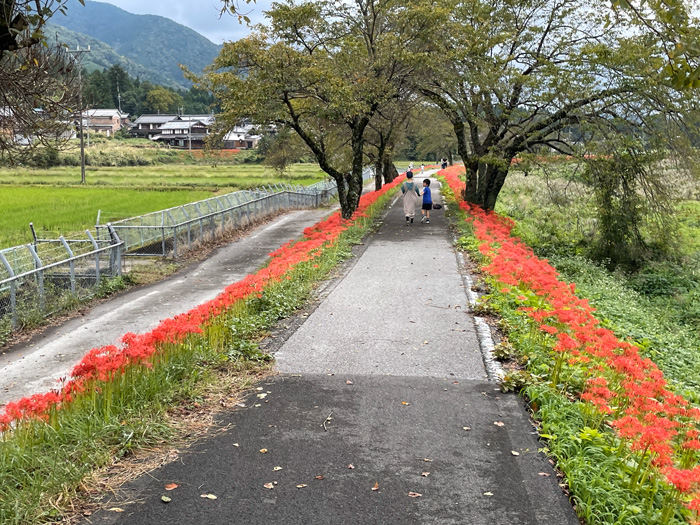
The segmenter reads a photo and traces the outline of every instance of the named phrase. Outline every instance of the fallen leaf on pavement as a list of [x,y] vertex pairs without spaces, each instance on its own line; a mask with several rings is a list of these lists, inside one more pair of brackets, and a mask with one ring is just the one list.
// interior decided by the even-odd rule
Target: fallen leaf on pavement
[[354,383],[350,380],[346,380],[346,384],[351,385]]
[[268,451],[268,449],[264,448],[262,449],[260,449],[259,452],[263,454],[267,453]]
[[166,496],[161,496],[161,501],[165,503],[168,503],[172,501],[170,497]]
[[299,488],[303,488],[307,487],[307,484],[300,484],[295,487]]
[[402,405],[408,406],[409,404],[410,406],[410,402],[408,402],[402,401]]
[[372,491],[378,491],[379,489],[378,481],[377,483],[376,481],[373,487],[372,486]]
[[511,454],[514,456],[519,456],[520,454],[519,452],[515,451],[511,451]]
[[551,474],[543,472],[541,472],[537,474],[541,475],[539,476],[550,477],[551,475]]
[[409,492],[408,495],[409,497],[416,498],[421,497],[422,495],[421,493],[413,492]]
[[275,466],[273,469],[273,471],[278,471],[282,470],[282,467],[280,466]]
[[316,475],[314,479],[321,480],[325,479],[324,478],[324,476],[322,475],[318,475],[317,477]]
[[421,476],[426,477],[428,477],[430,474],[430,472],[423,472],[422,471]]
[[121,508],[114,507],[114,508],[107,509],[110,511],[120,513],[125,511]]
[[494,425],[501,427],[503,427],[505,424],[503,422],[497,421],[493,423],[495,424]]
[[493,493],[491,492],[485,492],[484,495],[487,496],[493,496]]
[[432,459],[427,458],[423,458],[423,461],[426,462],[432,462]]
[[461,428],[463,428],[463,430],[468,431],[472,430],[471,429],[471,427],[466,426]]
[[259,393],[261,394],[257,394],[257,398],[262,399],[266,398],[267,397],[267,393]]
[[353,469],[355,468],[353,464],[349,464],[348,467],[348,469]]
[[240,446],[239,443],[233,443],[234,448],[235,447],[239,447]]
[[218,497],[213,494],[203,494],[199,497],[212,500],[216,500],[217,498]]
[[261,391],[265,389],[262,387],[258,387],[254,390]]
[[175,489],[179,487],[179,485],[174,483],[170,483],[165,485],[165,490],[170,491]]
[[273,489],[274,487],[273,483],[268,482],[263,485],[263,487],[269,489]]

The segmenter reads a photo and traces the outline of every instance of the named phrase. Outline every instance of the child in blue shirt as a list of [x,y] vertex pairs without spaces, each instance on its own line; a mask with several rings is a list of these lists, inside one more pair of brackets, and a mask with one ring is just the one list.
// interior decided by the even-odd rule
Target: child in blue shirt
[[430,187],[431,180],[426,178],[423,182],[423,187],[422,196],[423,196],[421,213],[422,215],[421,222],[429,223],[431,221],[429,219],[430,211],[433,205]]

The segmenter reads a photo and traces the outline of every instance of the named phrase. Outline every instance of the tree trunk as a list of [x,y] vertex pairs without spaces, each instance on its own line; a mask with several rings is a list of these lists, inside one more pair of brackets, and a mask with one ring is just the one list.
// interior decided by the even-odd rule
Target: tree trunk
[[385,183],[390,183],[398,176],[398,172],[396,168],[393,163],[393,159],[391,155],[385,154],[384,159],[384,166],[383,171],[384,179]]
[[477,169],[469,173],[469,168],[467,171],[467,180],[473,179],[476,183],[472,188],[468,185],[465,189],[464,200],[473,204],[477,204],[485,210],[493,210],[500,192],[507,177],[511,159],[502,159],[494,163],[479,162]]
[[453,159],[453,155],[451,150],[448,150],[447,157],[449,166],[453,166],[454,164]]
[[375,165],[375,192],[381,189],[383,183],[385,163],[385,159],[386,149],[384,144],[379,144],[381,145],[377,148],[378,152],[374,165]]
[[357,208],[362,193],[363,185],[362,170],[363,172],[363,147],[364,145],[363,134],[365,126],[356,126],[352,134],[352,170],[348,182],[347,201],[344,206],[341,200],[342,215],[344,219],[350,219],[352,215]]

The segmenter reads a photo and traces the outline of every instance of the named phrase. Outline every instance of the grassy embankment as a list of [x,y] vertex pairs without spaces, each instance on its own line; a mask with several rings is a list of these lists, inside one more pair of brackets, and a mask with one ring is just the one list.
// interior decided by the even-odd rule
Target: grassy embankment
[[[685,202],[679,204],[680,233],[676,252],[664,260],[644,264],[636,273],[610,272],[587,258],[596,222],[587,187],[551,170],[546,179],[541,173],[511,173],[499,200],[498,211],[517,220],[514,232],[561,273],[559,278],[572,286],[555,286],[544,262],[537,262],[511,244],[504,245],[462,223],[461,246],[469,250],[476,260],[493,263],[483,273],[491,288],[479,309],[498,313],[505,340],[497,346],[497,355],[510,363],[503,388],[524,390],[532,406],[546,449],[557,461],[558,468],[563,471],[578,513],[586,523],[667,524],[696,519],[700,492],[700,480],[693,469],[698,465],[697,415],[686,411],[678,394],[697,406],[700,401],[700,347],[698,223],[697,190],[684,187]],[[600,324],[585,322],[588,306],[573,297],[574,285],[576,296],[589,301]],[[668,389],[653,365],[641,359],[650,358],[663,373]],[[612,329],[619,343],[604,334]],[[513,281],[510,273],[524,277]]]

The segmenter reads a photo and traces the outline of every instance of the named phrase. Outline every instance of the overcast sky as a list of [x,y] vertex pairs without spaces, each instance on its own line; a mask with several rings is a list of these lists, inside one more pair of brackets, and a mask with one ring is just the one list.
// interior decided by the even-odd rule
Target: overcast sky
[[[193,29],[218,45],[225,41],[234,41],[250,33],[245,24],[239,24],[237,17],[229,15],[218,16],[222,3],[218,0],[98,0],[105,3],[109,3],[135,14],[151,14],[165,17]],[[259,22],[263,21],[262,11],[271,4],[271,0],[258,0],[249,4],[242,3],[242,12],[248,15],[252,22]]]

